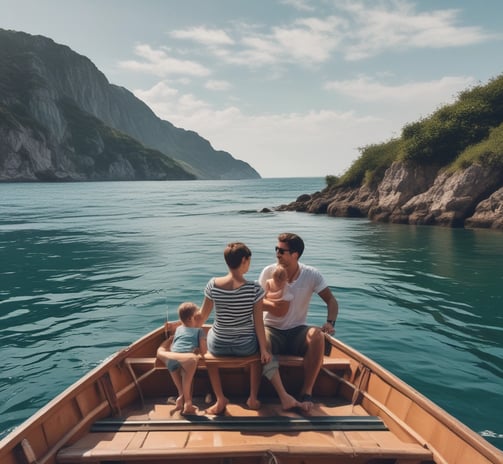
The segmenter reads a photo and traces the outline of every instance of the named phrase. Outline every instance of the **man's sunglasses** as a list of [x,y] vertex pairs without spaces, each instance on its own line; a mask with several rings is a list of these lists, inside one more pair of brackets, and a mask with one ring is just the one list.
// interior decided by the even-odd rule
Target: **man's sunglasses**
[[275,252],[280,254],[282,255],[286,252],[291,253],[291,251],[287,249],[281,248],[276,246],[275,248]]

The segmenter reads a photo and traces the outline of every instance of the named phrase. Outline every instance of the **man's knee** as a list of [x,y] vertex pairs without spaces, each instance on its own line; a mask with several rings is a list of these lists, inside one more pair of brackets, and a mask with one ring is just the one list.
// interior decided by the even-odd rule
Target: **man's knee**
[[306,339],[308,347],[312,349],[317,350],[323,351],[325,337],[323,333],[320,328],[315,327],[311,327],[307,333]]

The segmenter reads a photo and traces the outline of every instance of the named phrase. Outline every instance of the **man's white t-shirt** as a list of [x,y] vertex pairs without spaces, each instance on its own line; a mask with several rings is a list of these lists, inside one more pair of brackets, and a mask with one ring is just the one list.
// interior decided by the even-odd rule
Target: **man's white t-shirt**
[[[296,280],[287,284],[286,291],[293,293],[293,299],[290,303],[289,309],[286,315],[281,317],[275,317],[268,312],[264,312],[264,324],[279,329],[288,329],[302,325],[306,325],[310,301],[313,293],[319,293],[328,286],[324,278],[317,269],[299,262],[300,272]],[[266,281],[271,277],[276,264],[272,264],[264,268],[259,278],[259,282],[265,289]]]

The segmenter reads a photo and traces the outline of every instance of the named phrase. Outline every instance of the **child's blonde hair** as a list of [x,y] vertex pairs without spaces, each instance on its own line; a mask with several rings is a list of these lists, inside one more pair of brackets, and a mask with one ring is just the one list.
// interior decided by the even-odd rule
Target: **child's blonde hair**
[[272,275],[272,277],[276,280],[282,281],[286,280],[287,276],[287,272],[285,267],[283,265],[279,264],[274,268]]
[[197,305],[191,302],[183,302],[178,308],[178,314],[181,321],[185,323],[186,322],[191,319],[194,315],[199,309]]

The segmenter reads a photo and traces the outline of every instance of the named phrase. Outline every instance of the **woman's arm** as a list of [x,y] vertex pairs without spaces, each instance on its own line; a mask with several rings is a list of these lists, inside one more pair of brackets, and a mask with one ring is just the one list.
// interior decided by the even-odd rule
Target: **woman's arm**
[[198,326],[201,327],[207,320],[213,308],[213,301],[207,297],[205,296],[203,303],[198,313],[197,314],[196,318]]
[[269,351],[268,352],[267,342],[265,334],[265,330],[263,320],[263,310],[262,308],[263,300],[261,299],[254,304],[253,311],[255,329],[259,346],[261,357],[261,362],[264,364],[268,363],[271,359],[271,355]]
[[[207,341],[206,334],[203,334],[199,339],[199,353],[204,356],[207,352]],[[205,329],[200,329],[203,330]]]

